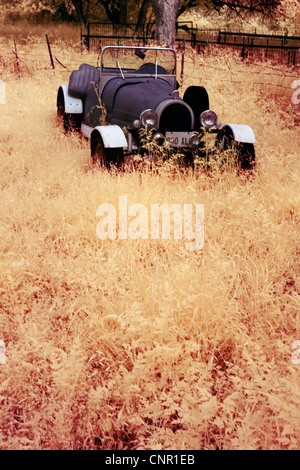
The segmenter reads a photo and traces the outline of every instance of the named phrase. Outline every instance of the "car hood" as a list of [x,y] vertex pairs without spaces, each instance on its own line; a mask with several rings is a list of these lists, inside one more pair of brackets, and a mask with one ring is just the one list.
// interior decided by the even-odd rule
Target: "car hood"
[[102,102],[106,109],[108,121],[112,123],[123,124],[132,124],[135,119],[139,119],[140,114],[146,109],[156,109],[161,102],[166,100],[175,99],[172,94],[174,89],[168,82],[162,79],[148,78],[139,78],[133,77],[131,78],[115,78],[109,81],[104,88],[101,96]]

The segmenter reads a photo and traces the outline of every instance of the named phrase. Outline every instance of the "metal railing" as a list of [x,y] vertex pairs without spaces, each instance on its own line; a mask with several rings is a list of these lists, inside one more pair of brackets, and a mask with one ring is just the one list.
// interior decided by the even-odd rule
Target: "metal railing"
[[[258,60],[270,60],[279,63],[284,63],[290,66],[300,66],[300,37],[225,31],[214,29],[199,29],[194,27],[192,22],[178,22],[176,25],[176,43],[180,45],[180,43],[189,44],[200,53],[204,51],[208,45],[216,45],[225,48],[229,48],[239,52],[243,60],[249,59]],[[101,50],[102,47],[109,45],[131,45],[136,44],[142,46],[148,45],[155,40],[155,23],[146,23],[143,27],[139,27],[135,24],[120,25],[116,26],[108,23],[102,23],[92,22],[87,24],[87,29],[85,34],[81,33],[81,44],[89,49],[94,49]]]

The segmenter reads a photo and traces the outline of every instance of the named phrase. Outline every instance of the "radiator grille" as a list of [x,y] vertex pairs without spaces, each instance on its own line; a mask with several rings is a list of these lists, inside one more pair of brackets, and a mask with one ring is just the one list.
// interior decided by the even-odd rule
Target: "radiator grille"
[[179,102],[175,102],[170,104],[163,110],[160,118],[159,129],[160,131],[165,132],[166,130],[171,131],[190,131],[192,126],[192,118],[190,110],[183,104]]

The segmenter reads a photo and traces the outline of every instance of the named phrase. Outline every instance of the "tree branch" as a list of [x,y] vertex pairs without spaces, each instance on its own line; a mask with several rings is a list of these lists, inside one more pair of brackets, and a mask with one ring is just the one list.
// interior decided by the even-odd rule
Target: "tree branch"
[[281,5],[281,0],[211,0],[213,6],[218,12],[225,7],[227,7],[232,11],[239,13],[245,12],[250,14],[257,13],[268,15],[273,14],[277,8]]
[[199,1],[197,0],[184,0],[182,4],[181,4],[177,13],[177,18],[180,16],[189,9],[196,7],[199,3]]

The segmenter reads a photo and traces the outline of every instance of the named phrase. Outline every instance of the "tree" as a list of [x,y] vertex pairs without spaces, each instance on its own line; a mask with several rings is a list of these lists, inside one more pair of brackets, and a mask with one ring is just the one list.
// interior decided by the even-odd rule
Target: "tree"
[[150,7],[152,7],[152,0],[142,0],[142,2],[139,11],[136,27],[136,32],[139,32],[144,30],[145,24],[147,20],[147,17]]
[[120,10],[120,24],[122,25],[126,25],[127,21],[127,0],[119,0]]
[[281,4],[283,0],[197,0],[187,0],[183,1],[177,0],[152,0],[151,3],[155,12],[156,20],[156,38],[159,44],[165,43],[168,46],[173,46],[175,41],[176,18],[188,9],[192,7],[203,5],[208,8],[212,8],[220,12],[226,7],[232,12],[239,15],[260,14],[270,16],[276,11]]
[[104,8],[106,15],[108,19],[113,25],[117,25],[121,24],[125,25],[127,22],[127,0],[97,0],[95,5],[102,5]]
[[90,3],[90,0],[86,0],[86,8],[84,8],[84,4],[83,0],[72,0],[78,19],[78,20],[81,25],[86,26],[88,19]]
[[175,38],[176,24],[177,15],[180,5],[180,0],[152,0],[152,6],[155,13],[156,21],[156,39],[159,45],[164,45],[168,47],[173,47],[175,42]]
[[177,18],[179,17],[189,9],[197,7],[199,5],[199,1],[197,0],[183,0],[182,2],[181,0],[180,6],[177,13]]
[[[164,18],[164,11],[160,12],[161,7],[159,2],[151,0],[142,0],[138,6],[138,10],[139,12],[137,20],[136,29],[137,32],[141,32],[145,29],[145,25],[148,20],[149,16],[149,11],[154,12],[157,19],[157,16],[163,20]],[[195,7],[199,5],[199,0],[179,0],[179,6],[176,13],[176,19],[188,10]],[[169,18],[171,12],[168,5],[163,5],[167,11],[167,18]],[[160,31],[163,29],[158,26],[157,37],[160,38]],[[173,43],[172,39],[166,42]],[[161,35],[165,36],[165,30]],[[166,2],[161,2],[162,5]],[[160,40],[159,38],[159,42],[163,42]]]
[[283,0],[210,0],[212,5],[215,10],[220,11],[226,7],[231,11],[238,15],[255,14],[272,15],[281,4]]
[[[142,31],[145,24],[151,15],[155,14],[156,22],[156,38],[158,43],[162,45],[173,46],[175,42],[176,20],[181,15],[189,9],[199,7],[216,10],[221,13],[228,12],[242,16],[254,14],[261,14],[265,16],[271,16],[279,7],[282,3],[283,10],[293,11],[297,11],[298,0],[11,0],[0,0],[0,5],[20,6],[25,5],[27,12],[32,6],[32,11],[35,12],[46,9],[53,13],[65,6],[69,16],[75,9],[78,20],[81,25],[86,26],[92,16],[96,17],[99,16],[99,12],[104,11],[108,20],[114,25],[127,25],[128,12],[134,12],[137,19],[137,31]],[[291,10],[291,3],[293,7]]]
[[75,9],[77,16],[78,20],[82,25],[86,26],[89,18],[90,6],[96,9],[102,6],[109,21],[114,25],[126,25],[127,21],[127,0],[72,0],[72,3]]

